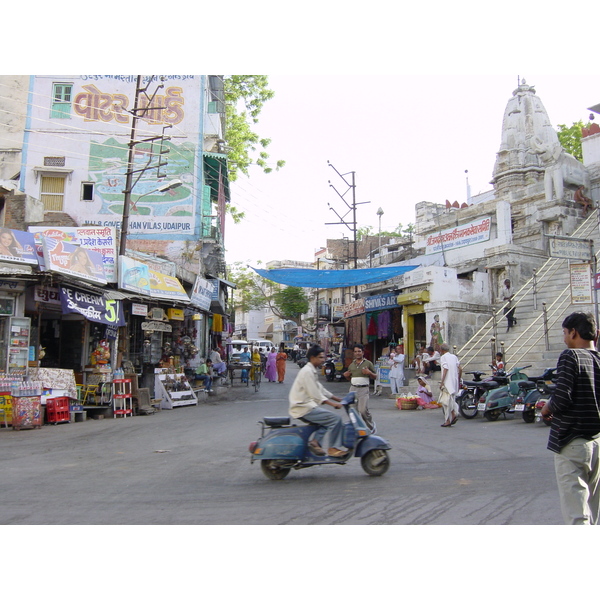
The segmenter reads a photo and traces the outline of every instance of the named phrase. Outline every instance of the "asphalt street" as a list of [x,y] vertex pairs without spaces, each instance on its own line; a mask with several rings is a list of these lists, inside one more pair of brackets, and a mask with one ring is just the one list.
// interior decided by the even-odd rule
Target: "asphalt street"
[[[41,430],[0,430],[0,525],[106,524],[165,525],[326,525],[330,524],[395,525],[439,525],[562,524],[551,453],[546,448],[548,429],[544,424],[527,424],[518,417],[489,422],[479,417],[468,421],[461,418],[452,428],[441,428],[442,410],[400,411],[388,396],[372,396],[370,405],[380,434],[392,444],[390,469],[383,477],[368,477],[356,458],[343,465],[326,465],[291,472],[284,481],[269,481],[262,473],[258,463],[250,464],[249,443],[258,437],[260,417],[287,415],[287,395],[298,367],[289,361],[285,384],[263,382],[258,392],[237,382],[229,390],[195,406],[160,411],[153,415],[43,426]],[[348,383],[327,383],[323,384],[340,397],[348,390]]]

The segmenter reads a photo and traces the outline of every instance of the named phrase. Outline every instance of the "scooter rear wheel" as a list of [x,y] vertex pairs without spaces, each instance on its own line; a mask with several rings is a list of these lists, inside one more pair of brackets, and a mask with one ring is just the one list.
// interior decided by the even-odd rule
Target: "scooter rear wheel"
[[527,423],[533,423],[535,420],[535,410],[530,410],[526,411],[523,411],[522,416],[523,420]]
[[276,460],[261,460],[261,469],[264,475],[271,480],[282,480],[287,476],[291,469],[282,467],[278,464]]
[[497,409],[486,412],[484,415],[487,420],[493,422],[493,421],[497,421],[500,415],[500,411]]
[[467,419],[471,419],[476,417],[478,413],[477,404],[475,400],[474,395],[470,393],[465,393],[462,397],[459,403],[459,411],[462,416]]
[[390,462],[388,454],[386,450],[375,449],[366,453],[361,459],[361,466],[366,473],[371,476],[380,476],[387,472],[390,466]]

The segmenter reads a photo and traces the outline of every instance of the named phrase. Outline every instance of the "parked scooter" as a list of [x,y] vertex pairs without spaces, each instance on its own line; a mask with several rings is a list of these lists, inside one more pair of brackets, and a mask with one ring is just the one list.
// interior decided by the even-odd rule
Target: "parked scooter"
[[[519,394],[520,390],[518,386],[518,381],[524,381],[528,379],[527,375],[521,371],[531,367],[531,364],[523,367],[517,367],[513,369],[505,375],[505,384],[498,388],[489,391],[478,405],[478,409],[488,421],[496,421],[501,415],[514,414],[514,403]],[[499,372],[494,376],[499,378]]]
[[552,421],[551,417],[544,417],[542,414],[542,410],[545,405],[556,388],[556,384],[543,381],[538,383],[538,388],[542,396],[536,403],[535,408],[535,423],[544,422],[545,425],[550,426]]
[[536,405],[541,398],[544,390],[539,388],[543,385],[550,382],[554,377],[555,368],[550,368],[545,370],[541,376],[531,377],[525,381],[518,381],[518,385],[520,392],[515,402],[514,408],[516,412],[520,412],[525,423],[533,423],[536,419]]
[[336,381],[344,381],[343,370],[343,364],[339,356],[329,353],[326,361],[324,364],[324,370],[325,376],[327,381],[331,382]]
[[348,453],[340,457],[318,456],[312,453],[308,445],[309,439],[319,426],[313,424],[301,425],[292,425],[290,417],[266,417],[260,422],[261,434],[258,440],[250,444],[251,461],[260,460],[262,470],[266,477],[273,480],[280,480],[286,477],[291,469],[300,469],[323,464],[344,464],[354,456],[361,459],[361,466],[366,473],[372,476],[381,476],[388,470],[390,463],[388,452],[392,446],[384,439],[371,433],[354,405],[356,395],[350,391],[341,402],[350,419],[343,427],[342,444],[349,449]]
[[500,382],[492,377],[482,381],[481,378],[486,373],[480,371],[464,372],[474,376],[473,381],[463,381],[462,386],[455,399],[457,403],[460,414],[467,419],[471,419],[477,416],[478,412],[478,405],[481,401],[481,399],[487,392],[500,386]]

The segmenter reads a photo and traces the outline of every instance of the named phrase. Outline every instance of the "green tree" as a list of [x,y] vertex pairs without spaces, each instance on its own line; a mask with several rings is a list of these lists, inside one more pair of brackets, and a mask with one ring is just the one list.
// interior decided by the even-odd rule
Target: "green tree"
[[294,321],[301,327],[301,316],[307,313],[309,308],[309,301],[303,289],[294,287],[282,287],[275,283],[258,275],[250,268],[237,261],[232,266],[227,278],[236,285],[233,295],[233,306],[245,312],[252,310],[268,307],[274,315],[280,318]]
[[[578,160],[582,162],[583,161],[582,148],[582,128],[586,126],[581,119],[580,121],[573,123],[570,127],[563,124],[558,124],[557,134],[560,143],[566,152],[572,155]],[[588,126],[592,123],[588,123],[587,126]]]
[[286,287],[276,291],[273,297],[273,303],[275,308],[274,313],[281,318],[295,321],[298,326],[302,326],[302,315],[307,313],[309,309],[309,301],[304,289],[297,287]]
[[[229,177],[230,181],[236,181],[239,172],[248,175],[250,165],[255,164],[262,168],[263,172],[268,173],[274,169],[268,161],[270,157],[266,149],[271,142],[270,138],[262,138],[251,128],[258,122],[260,113],[265,103],[274,96],[274,92],[268,88],[268,78],[264,75],[230,75],[224,77],[225,109],[225,136],[227,144],[230,149],[228,153]],[[275,164],[276,171],[285,165],[285,161],[279,159]]]

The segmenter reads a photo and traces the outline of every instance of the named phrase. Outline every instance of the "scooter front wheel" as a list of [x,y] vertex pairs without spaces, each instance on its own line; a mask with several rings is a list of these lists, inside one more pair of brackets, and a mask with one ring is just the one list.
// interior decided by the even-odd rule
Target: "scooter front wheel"
[[361,466],[366,473],[371,476],[380,476],[386,473],[390,466],[390,462],[387,450],[375,449],[366,453],[361,459]]
[[271,480],[282,480],[287,476],[291,469],[282,467],[279,465],[277,460],[261,460],[261,469],[264,475]]

